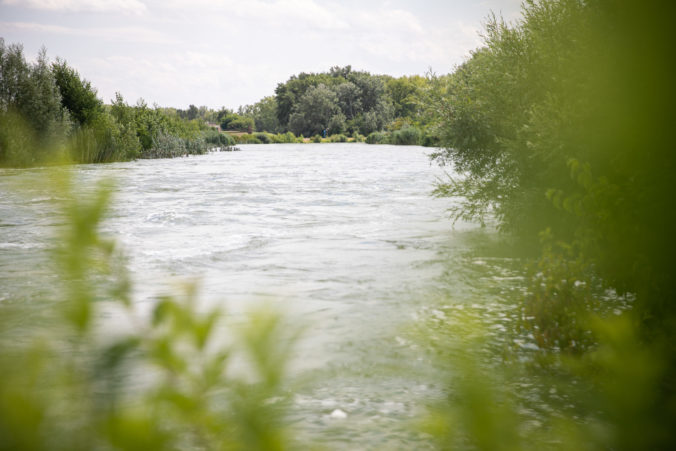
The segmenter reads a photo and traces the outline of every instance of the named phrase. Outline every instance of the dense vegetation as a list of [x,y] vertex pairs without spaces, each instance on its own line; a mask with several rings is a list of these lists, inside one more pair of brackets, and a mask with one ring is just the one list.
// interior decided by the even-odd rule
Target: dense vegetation
[[133,105],[127,104],[119,92],[109,105],[98,98],[96,89],[63,59],[50,63],[43,47],[35,63],[28,63],[19,44],[6,45],[0,40],[0,165],[22,167],[58,161],[103,162],[200,154],[216,147],[229,149],[235,143],[256,144],[304,142],[355,142],[366,142],[372,144],[419,145],[434,146],[439,139],[430,111],[424,107],[434,79],[417,76],[393,77],[352,70],[351,66],[335,67],[324,73],[301,73],[278,85],[273,96],[269,96],[252,105],[239,106],[237,112],[224,107],[218,110],[191,105],[185,110],[155,106],[150,108],[142,98]]
[[94,162],[118,161],[139,158],[171,157],[189,154],[201,154],[213,147],[224,147],[234,144],[229,136],[217,133],[202,121],[185,119],[174,109],[154,107],[150,109],[142,99],[130,107],[118,93],[110,106],[105,104],[98,98],[96,89],[64,61],[59,58],[51,65],[43,48],[35,63],[26,62],[21,45],[6,45],[0,38],[0,166],[27,166],[57,161]]
[[[593,270],[618,291],[637,293],[645,320],[657,324],[672,320],[675,306],[672,267],[667,260],[676,247],[672,232],[676,223],[672,207],[674,156],[667,126],[674,90],[668,81],[674,71],[671,62],[661,59],[647,60],[661,49],[666,55],[671,48],[666,34],[646,26],[651,21],[662,22],[669,12],[599,1],[560,0],[533,2],[524,10],[524,20],[512,28],[494,17],[487,23],[486,46],[480,49],[449,78],[439,82],[437,104],[445,149],[434,155],[439,162],[453,164],[463,177],[438,187],[438,195],[461,195],[466,202],[455,211],[458,216],[482,220],[488,216],[496,218],[502,228],[527,242],[538,241],[538,233],[546,231],[547,242],[563,241],[569,244],[571,253],[592,261]],[[650,52],[629,43],[640,32],[641,42],[650,43]],[[627,33],[631,20],[644,27]]]
[[[354,137],[381,132],[382,138],[371,143],[413,144],[433,144],[436,140],[431,131],[421,100],[430,80],[420,76],[405,76],[397,78],[385,75],[373,75],[364,71],[355,71],[350,66],[336,67],[321,73],[301,73],[278,85],[273,96],[266,97],[255,104],[240,107],[239,114],[253,120],[257,131],[278,132],[289,132],[304,136],[344,135]],[[398,134],[399,130],[404,130],[405,140]]]
[[430,115],[426,114],[421,101],[430,84],[429,79],[418,76],[396,78],[352,70],[350,66],[332,68],[329,72],[314,74],[301,73],[278,85],[275,96],[269,96],[252,105],[241,106],[236,112],[224,107],[218,110],[190,105],[187,110],[149,106],[140,98],[135,105],[128,105],[119,92],[108,105],[98,98],[96,89],[63,59],[50,63],[43,47],[35,63],[28,63],[19,44],[6,45],[0,40],[0,165],[22,167],[59,161],[102,162],[201,154],[215,147],[230,149],[234,143],[253,144],[308,142],[304,137],[312,137],[312,142],[355,142],[434,145],[439,140],[430,126]]
[[[224,107],[218,110],[192,105],[186,110],[175,110],[179,117],[188,120],[197,120],[219,126],[222,130],[231,132],[237,142],[262,144],[273,143],[304,142],[302,137],[311,137],[314,142],[341,142],[350,141],[407,145],[433,145],[439,141],[432,126],[432,117],[424,107],[424,100],[433,80],[420,76],[405,76],[397,78],[386,75],[373,75],[364,71],[354,71],[350,66],[336,67],[321,73],[301,73],[278,85],[273,96],[268,96],[251,105],[240,106],[236,111]],[[344,140],[338,137],[332,140],[327,138],[334,135],[345,136]],[[373,139],[364,139],[371,134]]]
[[[662,2],[627,2],[616,0],[533,0],[525,2],[522,19],[510,25],[493,16],[486,23],[485,44],[449,76],[401,80],[338,68],[322,74],[301,74],[278,86],[276,95],[235,113],[191,107],[187,112],[126,105],[120,96],[110,107],[100,105],[90,86],[59,60],[51,67],[42,53],[34,65],[27,65],[16,47],[2,48],[2,159],[22,158],[25,135],[12,132],[28,128],[35,142],[75,139],[84,156],[89,142],[98,157],[122,148],[128,157],[151,152],[159,137],[188,136],[198,118],[249,132],[259,142],[297,139],[293,133],[314,136],[329,128],[340,142],[343,133],[368,135],[367,142],[421,142],[426,135],[438,136],[443,147],[433,156],[439,163],[452,165],[458,175],[437,187],[437,195],[458,197],[455,217],[496,223],[532,261],[513,330],[505,332],[538,348],[534,354],[487,356],[479,336],[486,335],[467,311],[456,323],[442,323],[432,334],[438,353],[452,368],[448,400],[433,408],[423,427],[442,449],[674,449],[676,413],[676,295],[674,265],[676,219],[673,207],[675,157],[670,129],[676,97],[673,30],[676,6]],[[281,373],[291,339],[279,339],[276,319],[269,317],[242,333],[242,347],[203,354],[217,314],[198,315],[187,300],[162,299],[144,331],[104,345],[93,339],[94,298],[108,296],[130,309],[129,288],[122,272],[113,267],[112,247],[95,233],[108,196],[103,189],[96,201],[69,200],[64,211],[69,223],[58,258],[65,275],[60,336],[70,347],[98,357],[91,361],[38,342],[24,348],[11,346],[11,316],[3,315],[2,367],[10,369],[0,377],[0,432],[14,440],[7,447],[44,448],[210,448],[278,449],[289,445],[280,426],[284,404]],[[156,369],[159,382],[156,390],[121,390],[122,365],[133,358]],[[248,352],[258,382],[253,384],[230,378],[224,369],[232,352]],[[535,402],[521,395],[539,391],[560,401],[560,410],[539,409],[535,420],[522,421]],[[97,295],[90,272],[104,269],[117,276],[110,292]],[[46,381],[66,391],[45,394]],[[137,400],[126,404],[114,402],[122,396]],[[25,124],[21,117],[41,118]],[[117,134],[105,134],[113,123]],[[439,339],[451,334],[450,345]]]
[[[559,371],[571,371],[573,364],[586,367],[589,385],[586,394],[588,422],[582,444],[609,449],[666,449],[674,447],[673,425],[676,419],[676,290],[674,265],[676,218],[673,207],[675,152],[669,125],[673,120],[675,66],[672,60],[675,42],[670,24],[676,17],[675,6],[657,2],[543,0],[526,2],[521,21],[510,25],[495,17],[488,18],[484,45],[450,76],[436,79],[432,97],[444,148],[434,156],[442,164],[451,164],[460,175],[439,186],[436,194],[464,199],[453,211],[457,217],[479,220],[492,219],[524,249],[541,249],[541,256],[533,264],[528,292],[523,300],[521,326],[548,358],[569,357]],[[617,320],[597,321],[613,302],[601,296],[607,287],[635,301]]]

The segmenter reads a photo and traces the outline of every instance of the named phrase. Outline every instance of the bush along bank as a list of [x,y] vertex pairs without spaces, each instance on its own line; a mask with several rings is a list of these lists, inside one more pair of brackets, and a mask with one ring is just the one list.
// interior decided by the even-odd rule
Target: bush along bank
[[371,144],[413,145],[420,145],[428,147],[434,147],[439,146],[440,142],[439,137],[431,133],[427,133],[416,127],[411,126],[391,131],[378,131],[370,133],[366,138],[366,143]]
[[119,92],[108,106],[98,97],[96,89],[65,61],[57,58],[55,62],[50,62],[43,47],[35,62],[26,61],[21,44],[6,45],[0,37],[0,143],[0,167],[25,167],[59,162],[94,163],[131,160],[138,158],[162,158],[205,153],[212,149],[231,150],[235,142],[231,137],[212,128],[202,119],[185,117],[181,111],[172,108],[150,107],[140,98],[135,105],[128,105]]

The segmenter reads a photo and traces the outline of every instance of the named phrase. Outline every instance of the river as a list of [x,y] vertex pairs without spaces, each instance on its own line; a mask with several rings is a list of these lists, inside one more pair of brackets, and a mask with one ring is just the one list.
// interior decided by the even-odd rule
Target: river
[[[82,191],[90,190],[100,178],[113,178],[116,186],[112,211],[104,224],[104,232],[118,242],[128,257],[135,284],[135,302],[150,306],[158,295],[171,289],[176,280],[199,280],[201,298],[237,315],[250,304],[266,300],[307,327],[294,357],[293,373],[308,376],[309,383],[294,397],[292,416],[298,437],[329,448],[354,449],[374,447],[382,449],[425,448],[425,441],[410,425],[423,415],[425,403],[441,397],[441,366],[415,341],[413,330],[428,318],[443,318],[450,307],[467,304],[493,312],[508,311],[501,299],[506,292],[515,288],[508,261],[492,249],[496,234],[474,224],[459,222],[453,226],[447,211],[454,199],[431,197],[434,182],[445,173],[428,159],[429,150],[421,147],[372,146],[361,144],[244,145],[242,152],[226,152],[183,158],[81,166],[73,168]],[[40,168],[23,170],[0,170],[0,301],[37,301],[48,289],[44,281],[54,277],[45,252],[53,244],[52,237],[60,221],[53,216],[52,193],[33,181],[55,169]],[[330,415],[337,408],[348,414],[346,418],[335,418]]]

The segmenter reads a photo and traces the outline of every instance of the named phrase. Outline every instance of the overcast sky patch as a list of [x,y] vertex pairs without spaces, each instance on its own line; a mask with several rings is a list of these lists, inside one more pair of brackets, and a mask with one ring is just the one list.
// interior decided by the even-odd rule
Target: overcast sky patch
[[239,105],[253,103],[265,96],[274,94],[275,85],[302,71],[327,71],[331,66],[351,64],[354,69],[397,76],[423,74],[430,68],[439,73],[447,73],[467,58],[470,51],[480,45],[481,24],[492,10],[510,20],[518,18],[519,0],[489,0],[481,2],[450,0],[346,0],[342,1],[296,0],[0,0],[0,36],[8,43],[23,43],[27,57],[32,57],[44,44],[50,58],[63,57],[98,89],[100,97],[108,103],[118,91],[133,104],[141,96],[147,103],[185,108],[190,104],[235,108]]

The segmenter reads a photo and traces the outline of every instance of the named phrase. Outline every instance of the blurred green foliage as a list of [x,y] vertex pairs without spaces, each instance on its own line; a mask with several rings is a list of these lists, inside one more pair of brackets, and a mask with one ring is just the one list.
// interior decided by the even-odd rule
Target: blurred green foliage
[[672,413],[668,410],[654,411],[663,402],[661,385],[668,363],[668,351],[664,348],[646,347],[641,341],[641,333],[629,314],[602,320],[590,320],[590,327],[598,341],[594,348],[583,354],[560,356],[550,355],[549,363],[543,368],[538,354],[531,356],[523,348],[514,354],[507,350],[500,351],[501,344],[497,343],[484,314],[469,309],[446,310],[442,321],[435,314],[420,333],[421,339],[433,357],[444,362],[448,376],[444,391],[446,398],[430,405],[427,416],[421,419],[419,428],[429,435],[438,449],[515,450],[534,450],[669,449],[673,439],[673,431],[665,417]]
[[[288,396],[283,383],[298,329],[268,309],[253,312],[226,327],[221,310],[199,306],[196,284],[188,284],[175,296],[160,296],[149,315],[138,312],[131,296],[131,281],[115,243],[99,234],[99,226],[106,214],[112,192],[110,184],[101,184],[91,197],[77,196],[66,170],[54,174],[53,191],[59,194],[64,221],[54,259],[62,280],[58,298],[43,306],[2,303],[0,331],[0,449],[14,450],[169,449],[286,449],[292,442],[284,419]],[[32,326],[20,331],[15,327],[17,318],[31,321]],[[111,312],[118,319],[112,330],[102,319]]]
[[[257,109],[213,112],[192,106],[186,111],[130,106],[119,95],[111,106],[97,107],[91,86],[57,60],[59,77],[53,79],[43,51],[34,65],[26,63],[19,46],[1,46],[2,70],[0,159],[26,166],[44,160],[46,153],[65,154],[69,138],[80,162],[200,152],[206,144],[230,145],[230,138],[215,131],[204,132],[200,119],[220,123],[246,119],[245,124],[311,134],[333,124],[372,143],[441,143],[444,147],[433,155],[439,163],[453,165],[457,175],[437,187],[436,195],[457,197],[456,217],[483,221],[493,218],[532,256],[524,295],[503,348],[487,342],[490,335],[474,316],[455,316],[422,332],[442,365],[448,365],[447,398],[433,407],[421,426],[440,449],[674,449],[676,414],[676,284],[672,261],[675,249],[673,114],[675,70],[673,28],[676,5],[656,1],[578,0],[531,0],[524,2],[522,19],[510,24],[492,15],[485,23],[484,45],[450,75],[395,79],[337,67],[323,74],[300,74],[277,86],[276,94]],[[77,198],[64,180],[66,222],[57,259],[64,283],[61,299],[34,334],[15,337],[14,318],[34,314],[27,306],[4,305],[0,329],[0,447],[7,449],[178,448],[279,449],[291,444],[285,424],[284,370],[295,336],[277,315],[257,313],[229,337],[219,338],[220,312],[197,308],[195,286],[188,286],[179,297],[161,297],[148,320],[134,311],[129,280],[113,245],[97,232],[111,192],[104,185],[91,200]],[[98,328],[103,300],[113,300],[135,326],[127,333],[107,333]],[[260,132],[234,137],[238,142],[291,142],[298,139],[291,133],[274,135]],[[514,350],[514,342],[533,352]],[[618,297],[632,300],[618,307]]]
[[[675,44],[671,24],[676,18],[676,6],[662,2],[551,0],[530,0],[523,3],[523,18],[511,24],[491,15],[484,30],[484,46],[474,51],[469,59],[448,76],[431,77],[432,87],[427,93],[444,149],[433,155],[439,163],[452,165],[458,175],[439,185],[435,194],[460,199],[453,212],[457,218],[481,220],[491,217],[534,257],[519,326],[541,350],[542,362],[557,363],[559,371],[585,370],[583,382],[591,389],[575,401],[588,404],[586,420],[552,442],[562,449],[670,449],[676,445],[672,427],[676,420],[676,339],[676,276],[672,262],[676,244],[672,193],[675,192],[673,139],[668,125],[673,119],[675,65],[672,57]],[[608,310],[612,302],[601,294],[605,288],[635,300],[626,312]],[[569,438],[583,437],[581,444]],[[525,448],[519,441],[512,447]]]

